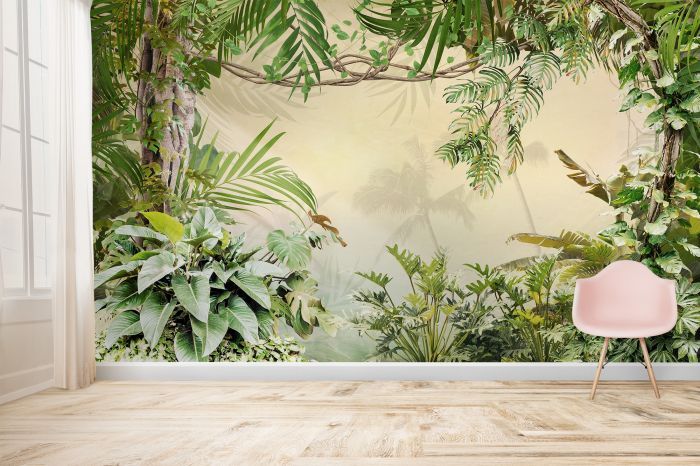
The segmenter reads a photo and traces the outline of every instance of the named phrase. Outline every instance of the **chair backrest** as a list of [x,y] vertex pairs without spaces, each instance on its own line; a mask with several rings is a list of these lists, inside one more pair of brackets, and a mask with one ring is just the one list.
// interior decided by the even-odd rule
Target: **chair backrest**
[[612,263],[593,277],[577,280],[572,314],[574,322],[588,320],[646,323],[655,322],[675,322],[677,317],[677,308],[675,292],[675,281],[658,277],[639,261],[622,260]]

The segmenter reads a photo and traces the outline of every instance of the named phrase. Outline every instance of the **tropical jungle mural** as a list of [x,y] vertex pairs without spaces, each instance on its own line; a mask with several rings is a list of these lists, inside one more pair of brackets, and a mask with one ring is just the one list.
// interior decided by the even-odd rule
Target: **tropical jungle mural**
[[[678,281],[679,321],[672,332],[649,340],[654,361],[697,361],[700,350],[700,5],[694,0],[95,0],[92,7],[93,99],[94,244],[98,361],[595,361],[603,340],[579,333],[570,321],[574,280],[590,276],[619,258],[641,261],[656,274]],[[617,341],[609,352],[611,360],[640,360],[635,342]]]

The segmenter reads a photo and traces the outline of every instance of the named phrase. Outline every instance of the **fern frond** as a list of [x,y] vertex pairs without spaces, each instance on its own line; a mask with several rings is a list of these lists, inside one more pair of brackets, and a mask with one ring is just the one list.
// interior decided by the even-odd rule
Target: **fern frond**
[[553,85],[561,75],[560,60],[553,52],[530,52],[523,63],[523,73],[529,77],[534,84],[546,89],[551,89]]
[[498,67],[506,67],[511,65],[518,60],[520,51],[516,42],[508,42],[499,36],[494,42],[488,41],[484,41],[478,49],[479,57],[483,64]]

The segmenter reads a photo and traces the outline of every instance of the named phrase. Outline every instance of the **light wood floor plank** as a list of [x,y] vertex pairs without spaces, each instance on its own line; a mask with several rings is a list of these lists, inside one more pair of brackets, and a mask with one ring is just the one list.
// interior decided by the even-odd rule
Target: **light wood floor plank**
[[700,386],[693,382],[661,382],[662,399],[656,400],[647,383],[602,382],[594,401],[588,400],[589,384],[574,382],[178,382],[169,383],[101,382],[81,391],[49,390],[0,407],[0,465],[44,464],[49,465],[146,465],[165,464],[188,465],[269,465],[340,466],[361,464],[446,466],[460,464],[700,464]]

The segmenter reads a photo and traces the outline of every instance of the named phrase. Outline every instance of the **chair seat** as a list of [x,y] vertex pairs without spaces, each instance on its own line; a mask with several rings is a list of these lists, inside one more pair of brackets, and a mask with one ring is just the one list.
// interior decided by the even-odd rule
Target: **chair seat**
[[650,323],[625,321],[605,320],[606,321],[594,322],[577,321],[576,325],[580,330],[588,334],[604,337],[619,338],[635,338],[650,337],[664,334],[671,330],[674,326],[674,322],[669,323],[649,322]]

